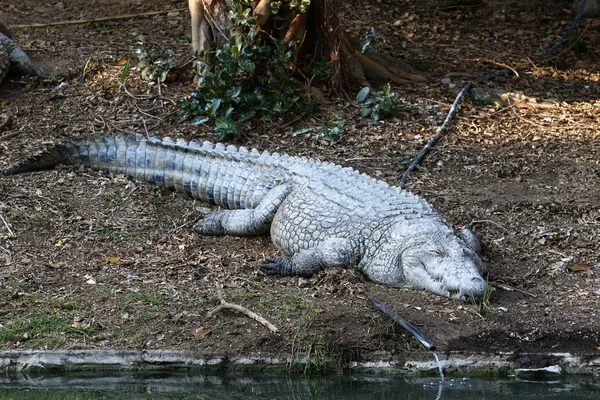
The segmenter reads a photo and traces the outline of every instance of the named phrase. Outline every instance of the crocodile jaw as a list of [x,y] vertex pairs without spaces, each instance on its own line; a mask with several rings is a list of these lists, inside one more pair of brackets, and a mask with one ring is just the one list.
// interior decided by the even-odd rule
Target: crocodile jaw
[[409,285],[419,287],[437,294],[443,296],[458,300],[468,301],[473,299],[482,297],[486,290],[487,284],[480,274],[473,271],[473,265],[466,264],[450,267],[445,266],[441,268],[449,272],[447,275],[432,275],[421,266],[414,268],[404,266],[405,274]]
[[401,257],[402,268],[407,284],[419,287],[440,295],[455,299],[466,301],[483,296],[487,286],[486,282],[482,277],[482,267],[480,258],[475,252],[461,243],[460,239],[445,242],[442,247],[439,242],[422,243],[418,246],[405,250]]

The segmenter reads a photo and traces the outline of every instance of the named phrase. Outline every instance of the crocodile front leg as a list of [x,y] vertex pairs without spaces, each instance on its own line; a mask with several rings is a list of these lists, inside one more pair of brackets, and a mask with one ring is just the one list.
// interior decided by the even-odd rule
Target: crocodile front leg
[[330,238],[315,247],[304,250],[291,257],[266,258],[266,263],[259,266],[269,275],[292,276],[310,276],[329,267],[346,267],[358,264],[358,258],[353,248],[352,244],[349,239],[334,238]]
[[209,214],[195,224],[194,228],[200,235],[211,235],[215,236],[220,235],[247,236],[264,234],[268,233],[272,221],[280,205],[285,199],[291,188],[285,185],[281,185],[271,189],[254,209],[230,210],[220,210]]

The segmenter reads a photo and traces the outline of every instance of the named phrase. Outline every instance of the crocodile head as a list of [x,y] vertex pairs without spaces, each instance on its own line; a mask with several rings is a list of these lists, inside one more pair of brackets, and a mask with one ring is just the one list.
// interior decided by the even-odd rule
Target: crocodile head
[[455,299],[464,300],[481,297],[486,289],[487,284],[482,277],[483,270],[481,260],[478,254],[478,242],[472,233],[468,234],[464,232],[458,234],[446,224],[437,221],[423,221],[408,225],[404,222],[393,228],[385,248],[386,267],[382,276],[375,276],[373,279],[397,286],[412,286],[419,287],[440,295]]

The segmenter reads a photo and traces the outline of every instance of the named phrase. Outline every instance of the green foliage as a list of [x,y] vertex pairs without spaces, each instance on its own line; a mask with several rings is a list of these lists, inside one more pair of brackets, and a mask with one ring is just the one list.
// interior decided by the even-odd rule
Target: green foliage
[[106,225],[102,227],[96,232],[101,239],[106,240],[115,241],[124,239],[121,233],[121,228],[117,226],[107,225]]
[[344,120],[332,119],[325,122],[323,126],[319,132],[319,136],[330,140],[336,142],[340,140],[343,132]]
[[[142,79],[150,81],[158,81],[163,82],[166,80],[168,73],[176,67],[177,63],[175,56],[171,51],[165,49],[161,46],[153,46],[149,48],[146,44],[144,37],[140,34],[138,43],[140,47],[136,51],[136,55],[138,59],[138,63],[136,67],[140,72]],[[125,75],[129,64],[128,60],[121,75],[121,81],[124,81]]]
[[[93,333],[96,329],[96,325],[85,326],[81,326],[71,323],[67,316],[60,315],[49,313],[47,308],[43,306],[41,307],[35,307],[28,311],[20,310],[14,310],[8,320],[0,331],[0,345],[4,346],[9,343],[16,342],[27,342],[28,347],[37,348],[53,348],[59,345],[65,341],[65,334],[76,334],[87,336]],[[78,308],[80,306],[71,304],[65,305],[65,309],[72,307]]]
[[254,19],[251,15],[251,9],[236,4],[237,8],[229,15],[234,25],[232,30],[239,33],[232,36],[228,42],[223,44],[213,44],[214,51],[207,55],[213,64],[212,71],[202,71],[202,79],[197,90],[193,91],[188,98],[178,100],[182,120],[189,120],[196,125],[212,123],[221,141],[241,137],[240,125],[256,118],[266,122],[273,121],[290,113],[307,113],[311,107],[310,97],[300,95],[305,85],[294,78],[296,71],[294,60],[294,44],[276,40],[270,37],[265,38],[254,25]]
[[292,0],[285,3],[280,1],[276,1],[270,2],[271,12],[276,15],[281,11],[282,7],[287,6],[291,10],[296,13],[303,13],[307,11],[311,1],[309,0]]
[[330,366],[331,358],[326,350],[326,347],[323,341],[309,330],[299,329],[292,340],[292,353],[296,360],[292,362],[288,365],[288,372],[300,372],[306,375],[322,374],[328,370]]
[[356,97],[357,101],[365,106],[360,113],[363,118],[370,118],[376,121],[385,119],[398,113],[398,105],[395,99],[396,94],[392,92],[389,83],[386,83],[383,87],[381,91],[374,91],[373,93],[369,87],[365,87],[359,91]]
[[108,192],[102,194],[102,198],[107,201],[110,201],[119,199],[119,193],[115,192],[110,193]]
[[361,44],[361,53],[367,53],[370,51],[372,51],[376,43],[380,43],[385,44],[385,38],[381,34],[377,33],[376,29],[372,26],[365,32],[365,36]]

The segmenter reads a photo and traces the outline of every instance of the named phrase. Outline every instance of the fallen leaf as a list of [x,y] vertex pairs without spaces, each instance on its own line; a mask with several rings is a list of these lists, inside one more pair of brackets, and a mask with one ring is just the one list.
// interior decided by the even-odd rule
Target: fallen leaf
[[199,337],[206,337],[211,331],[209,330],[205,330],[202,328],[198,328],[193,332],[194,336]]
[[324,311],[324,309],[322,308],[313,308],[312,311],[316,313],[323,313]]
[[587,264],[582,264],[584,263],[580,264],[574,264],[567,267],[567,269],[568,269],[573,272],[586,272],[590,270],[592,268]]
[[118,263],[120,260],[120,258],[118,257],[108,257],[106,260],[107,263]]
[[61,247],[64,243],[62,239],[60,240],[59,241],[55,243],[55,247]]

